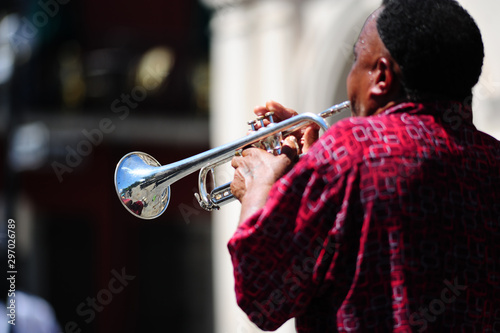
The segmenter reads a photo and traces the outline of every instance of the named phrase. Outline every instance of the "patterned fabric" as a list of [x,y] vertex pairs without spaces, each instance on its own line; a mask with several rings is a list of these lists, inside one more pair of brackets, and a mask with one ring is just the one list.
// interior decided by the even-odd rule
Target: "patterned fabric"
[[296,317],[297,332],[426,332],[500,332],[500,142],[476,130],[472,123],[472,110],[458,103],[424,104],[403,103],[378,116],[345,119],[330,128],[288,174],[281,178],[272,189],[265,207],[240,226],[228,244],[234,267],[236,296],[238,303],[252,321],[264,330],[274,330],[290,318]]

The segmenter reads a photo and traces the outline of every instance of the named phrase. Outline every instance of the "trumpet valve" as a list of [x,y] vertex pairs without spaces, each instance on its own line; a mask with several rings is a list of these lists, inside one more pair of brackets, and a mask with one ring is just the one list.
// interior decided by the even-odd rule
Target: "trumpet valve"
[[261,128],[264,128],[265,127],[264,122],[265,116],[259,116],[258,118],[257,116],[257,121],[259,121],[261,125]]
[[274,122],[273,118],[274,112],[270,111],[271,112],[267,112],[265,115],[265,117],[267,117],[272,125]]
[[257,121],[255,120],[250,120],[252,121],[248,121],[247,124],[251,127],[251,131],[256,131],[255,125]]

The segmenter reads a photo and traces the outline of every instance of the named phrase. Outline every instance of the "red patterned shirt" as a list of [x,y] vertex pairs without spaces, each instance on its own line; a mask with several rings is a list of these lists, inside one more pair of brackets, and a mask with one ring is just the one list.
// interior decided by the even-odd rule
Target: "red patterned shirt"
[[473,127],[471,109],[458,103],[426,104],[403,103],[379,115],[363,118],[355,117],[338,122],[327,131],[293,169],[275,184],[264,207],[241,225],[228,244],[234,267],[236,296],[239,305],[254,323],[264,330],[274,330],[294,316],[298,333],[350,332],[421,332],[427,330],[437,332],[459,332],[500,331],[500,142]]

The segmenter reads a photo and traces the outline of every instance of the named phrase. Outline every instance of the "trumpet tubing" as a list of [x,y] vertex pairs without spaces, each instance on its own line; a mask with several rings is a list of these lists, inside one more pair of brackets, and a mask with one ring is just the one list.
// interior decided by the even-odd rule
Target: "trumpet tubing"
[[[130,152],[119,161],[115,170],[114,181],[117,194],[124,207],[132,214],[143,219],[152,219],[161,215],[166,209],[170,200],[170,186],[178,180],[199,170],[199,192],[195,195],[201,207],[209,211],[216,209],[225,204],[235,199],[230,190],[230,182],[215,188],[215,175],[214,168],[231,160],[233,156],[247,146],[256,145],[274,154],[281,154],[281,139],[298,129],[315,123],[325,131],[328,127],[324,119],[350,108],[350,102],[342,102],[318,114],[307,113],[301,114],[278,123],[272,122],[272,114],[267,115],[271,124],[265,127],[262,117],[257,119],[261,122],[261,128],[255,129],[253,122],[249,122],[253,129],[250,134],[242,138],[174,163],[162,166],[158,161],[148,154],[143,152]],[[211,186],[213,190],[209,191],[207,181],[210,174],[214,175]]]

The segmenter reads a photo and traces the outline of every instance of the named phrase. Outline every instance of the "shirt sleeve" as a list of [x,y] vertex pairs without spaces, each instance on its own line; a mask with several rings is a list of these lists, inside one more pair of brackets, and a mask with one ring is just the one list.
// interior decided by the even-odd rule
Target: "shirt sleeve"
[[331,150],[325,150],[322,140],[286,175],[277,182],[272,189],[266,205],[241,225],[234,234],[228,245],[234,268],[236,299],[239,305],[256,325],[265,330],[275,330],[289,319],[303,313],[313,298],[318,297],[324,287],[325,274],[332,269],[337,253],[336,249],[345,216],[343,200],[348,190],[348,176],[337,168],[336,164],[329,161]]

